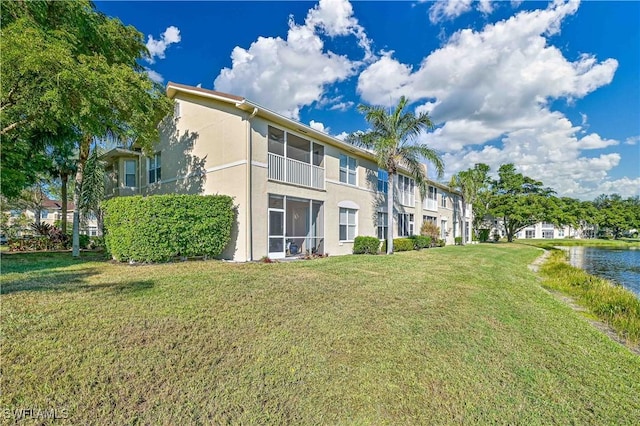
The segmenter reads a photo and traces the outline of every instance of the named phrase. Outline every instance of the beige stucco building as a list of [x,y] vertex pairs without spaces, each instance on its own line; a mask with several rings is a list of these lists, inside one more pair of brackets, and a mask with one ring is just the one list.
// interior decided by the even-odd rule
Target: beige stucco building
[[[105,154],[109,179],[107,196],[146,195],[167,193],[222,194],[233,196],[237,207],[237,221],[230,244],[221,257],[238,261],[256,260],[263,257],[280,258],[309,253],[351,254],[355,236],[364,235],[384,237],[386,233],[386,173],[379,170],[372,154],[298,122],[271,111],[244,98],[204,89],[169,82],[166,94],[177,102],[173,120],[163,128],[163,134],[154,155],[148,158],[137,152],[117,148]],[[450,244],[461,234],[460,195],[442,185],[434,183],[429,187],[429,196],[423,201],[412,179],[401,174],[396,181],[394,220],[394,236],[417,235],[424,220],[431,220],[441,227],[442,237]]]

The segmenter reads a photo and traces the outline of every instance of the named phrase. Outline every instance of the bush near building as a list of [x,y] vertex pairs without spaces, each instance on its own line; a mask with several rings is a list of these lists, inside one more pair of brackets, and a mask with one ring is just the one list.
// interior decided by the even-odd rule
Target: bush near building
[[112,198],[104,203],[104,223],[106,248],[114,259],[120,261],[147,262],[165,262],[176,258],[193,257],[218,257],[230,241],[232,227],[235,220],[235,209],[232,197],[221,195],[157,195],[145,197],[140,196]]

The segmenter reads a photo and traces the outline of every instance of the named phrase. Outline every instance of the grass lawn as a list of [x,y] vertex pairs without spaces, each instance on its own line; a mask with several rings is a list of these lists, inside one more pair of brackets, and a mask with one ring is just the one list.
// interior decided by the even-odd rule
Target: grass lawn
[[518,239],[514,241],[520,244],[531,245],[548,249],[559,246],[584,246],[605,248],[618,249],[640,248],[640,240],[634,239],[621,239],[617,240],[597,239],[579,239],[567,238],[565,239]]
[[443,248],[384,256],[344,256],[310,261],[269,264],[232,264],[213,261],[146,266],[119,265],[92,258],[74,262],[68,254],[36,254],[2,255],[1,409],[63,409],[71,423],[213,424],[226,423],[325,424],[637,424],[640,414],[640,358],[592,327],[575,312],[542,289],[536,276],[526,268],[542,251],[516,243]]

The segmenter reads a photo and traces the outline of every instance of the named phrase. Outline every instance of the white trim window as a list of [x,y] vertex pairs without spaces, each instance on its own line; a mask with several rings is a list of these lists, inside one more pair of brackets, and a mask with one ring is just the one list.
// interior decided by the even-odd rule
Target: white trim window
[[46,209],[42,209],[41,212],[41,219],[48,219],[49,211]]
[[382,212],[378,212],[377,215],[377,233],[378,239],[383,240],[387,238],[388,224],[388,217],[387,213]]
[[352,185],[357,185],[357,178],[357,162],[355,158],[342,154],[340,154],[340,182],[345,183]]
[[177,100],[174,100],[174,118],[176,119],[181,117],[181,102]]
[[441,207],[443,208],[447,208],[447,194],[443,192],[442,194],[441,192]]
[[411,206],[415,206],[415,184],[414,180],[406,176],[398,175],[398,182],[399,200],[402,205]]
[[137,165],[135,160],[124,160],[125,175],[124,186],[127,187],[136,187],[136,171]]
[[440,232],[441,234],[441,239],[445,240],[447,236],[447,220],[441,220]]
[[414,235],[414,214],[404,213],[399,213],[398,216],[398,235],[401,237],[406,237]]
[[423,208],[427,210],[437,211],[437,188],[433,186],[428,186],[426,196],[423,202]]
[[161,178],[161,153],[156,153],[152,158],[148,158],[148,184],[153,184],[151,183],[159,182]]
[[378,175],[377,188],[378,192],[385,194],[389,193],[388,192],[388,171],[379,168],[378,171]]
[[535,230],[531,230],[527,229],[526,231],[525,229],[525,238],[527,239],[531,239],[535,238]]
[[357,234],[357,210],[353,209],[345,208],[339,208],[339,241],[353,241]]

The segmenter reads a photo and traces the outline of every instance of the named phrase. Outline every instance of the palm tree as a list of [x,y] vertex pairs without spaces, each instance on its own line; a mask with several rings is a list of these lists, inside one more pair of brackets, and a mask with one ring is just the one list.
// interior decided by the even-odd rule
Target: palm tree
[[462,244],[464,245],[464,239],[466,224],[466,210],[467,204],[471,204],[475,206],[479,199],[479,193],[486,187],[487,183],[489,168],[486,164],[481,163],[475,164],[474,168],[459,172],[451,178],[449,185],[453,188],[458,189],[462,195],[462,227],[461,231],[463,236],[462,239]]
[[388,219],[387,240],[387,254],[393,253],[393,221],[394,177],[400,168],[407,170],[416,183],[424,199],[426,193],[427,183],[427,174],[422,162],[424,158],[432,163],[437,171],[438,177],[442,177],[444,170],[444,163],[436,151],[424,145],[415,142],[415,138],[422,132],[432,128],[433,124],[427,113],[421,113],[417,116],[412,112],[404,111],[409,102],[403,95],[394,110],[387,112],[384,108],[377,106],[359,105],[358,110],[364,114],[371,127],[370,131],[353,133],[346,138],[347,142],[357,145],[374,152],[377,158],[378,167],[387,171],[388,175],[387,214]]

